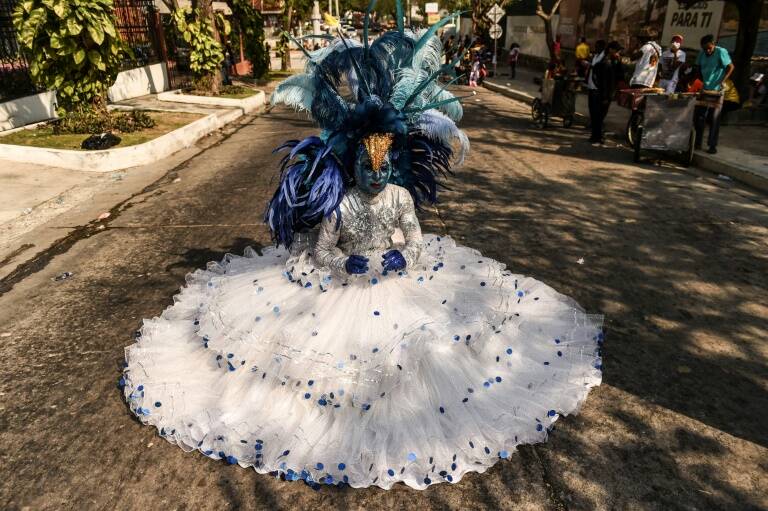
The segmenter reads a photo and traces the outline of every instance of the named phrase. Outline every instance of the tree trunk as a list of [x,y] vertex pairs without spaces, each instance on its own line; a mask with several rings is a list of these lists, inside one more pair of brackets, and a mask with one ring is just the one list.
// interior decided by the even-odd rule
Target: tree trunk
[[[215,40],[221,43],[218,31],[214,21],[213,0],[198,0],[192,3],[193,8],[197,7],[200,11],[200,17],[201,21],[210,25]],[[197,83],[196,87],[213,95],[218,95],[221,87],[221,75],[220,71],[216,71],[200,78]],[[219,63],[220,68],[223,63]]]
[[613,23],[613,19],[615,15],[617,4],[617,0],[611,0],[609,6],[608,12],[606,18],[603,29],[603,38],[606,42],[610,41],[611,37],[611,28]]
[[542,19],[544,24],[545,40],[549,53],[551,62],[555,58],[554,45],[554,41],[551,16]]
[[480,0],[472,0],[471,6],[472,24],[472,31],[471,38],[477,37],[483,29],[484,23],[483,17],[485,4]]
[[739,13],[738,30],[735,49],[732,56],[733,63],[735,67],[732,77],[742,101],[749,96],[749,78],[751,74],[751,60],[756,44],[762,10],[762,0],[742,0],[736,4]]
[[647,0],[644,21],[644,25],[646,26],[650,24],[653,10],[655,4],[655,0]]
[[[289,71],[291,68],[291,56],[290,41],[286,41],[281,58],[281,71]],[[286,2],[286,13],[284,17],[284,23],[283,30],[288,33],[290,33],[292,20],[293,8],[291,2]]]
[[557,12],[560,6],[561,0],[556,0],[549,13],[544,11],[541,0],[537,0],[536,10],[535,12],[537,16],[541,18],[544,24],[545,39],[550,57],[550,60],[554,60],[555,56],[554,45],[554,37],[552,29],[552,18]]

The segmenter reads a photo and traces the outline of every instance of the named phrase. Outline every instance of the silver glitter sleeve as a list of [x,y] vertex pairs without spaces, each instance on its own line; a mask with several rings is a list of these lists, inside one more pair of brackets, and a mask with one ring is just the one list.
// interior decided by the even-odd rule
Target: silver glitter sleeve
[[403,254],[409,268],[413,266],[418,260],[422,250],[423,240],[419,222],[415,212],[414,204],[411,196],[407,191],[402,190],[399,197],[399,226],[404,236],[405,242],[405,247]]
[[315,245],[314,256],[315,264],[321,268],[326,268],[338,274],[346,274],[345,265],[347,257],[337,245],[340,236],[341,230],[336,228],[336,212],[324,219],[321,224],[318,233],[318,237]]

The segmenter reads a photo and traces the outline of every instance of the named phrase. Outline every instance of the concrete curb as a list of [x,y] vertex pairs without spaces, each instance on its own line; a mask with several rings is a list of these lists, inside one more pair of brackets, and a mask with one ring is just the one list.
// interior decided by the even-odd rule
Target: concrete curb
[[[693,164],[701,169],[717,174],[725,175],[735,180],[753,187],[762,191],[768,191],[768,169],[762,171],[747,167],[700,151],[695,151],[693,158]],[[531,104],[535,98],[529,94],[508,87],[485,81],[482,85],[489,90],[528,104]],[[582,117],[582,115],[577,113],[577,116]]]
[[252,96],[242,99],[211,97],[191,95],[181,93],[179,89],[172,91],[162,92],[157,95],[158,101],[165,101],[189,104],[233,108],[239,108],[246,114],[256,110],[265,103],[266,96],[263,91],[258,91]]
[[[483,86],[489,90],[528,104],[532,104],[536,97],[524,92],[491,82],[484,81]],[[574,119],[587,119],[587,117],[578,112],[574,112]]]
[[712,156],[698,151],[694,153],[693,164],[702,169],[717,174],[723,175],[762,191],[768,192],[768,167],[763,173],[759,172],[752,168],[747,167],[734,162],[724,162],[724,160]]
[[529,94],[511,88],[486,81],[484,81],[483,86],[489,90],[496,92],[511,98],[528,104],[532,103],[535,97]]
[[23,162],[89,172],[109,172],[154,163],[196,143],[199,139],[207,135],[244,115],[244,110],[237,108],[209,115],[150,141],[132,146],[104,150],[84,151],[53,149],[4,144],[0,144],[0,159],[17,162]]

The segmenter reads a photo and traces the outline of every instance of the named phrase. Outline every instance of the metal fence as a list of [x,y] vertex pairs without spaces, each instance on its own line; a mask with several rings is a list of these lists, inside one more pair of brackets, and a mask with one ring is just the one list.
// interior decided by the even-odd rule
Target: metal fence
[[115,0],[114,7],[116,22],[116,27],[122,40],[132,52],[124,58],[120,68],[124,70],[161,62],[163,58],[161,35],[158,30],[158,15],[154,0]]
[[118,30],[122,39],[132,51],[132,58],[126,59],[121,66],[123,70],[165,61],[168,71],[171,88],[184,88],[191,84],[192,75],[189,69],[189,51],[187,45],[172,26],[171,17],[167,15],[161,15],[157,9],[154,0],[115,0],[114,4]]
[[31,94],[37,91],[33,84],[28,69],[28,63],[19,46],[11,17],[18,0],[0,0],[0,102]]
[[[153,0],[115,0],[114,5],[116,20],[116,27],[122,40],[131,51],[121,63],[121,70],[125,70],[166,61],[171,88],[184,88],[191,84],[192,76],[189,66],[189,48],[172,25],[170,15],[160,15]],[[12,14],[19,0],[0,0],[0,102],[28,95],[39,91],[33,84],[29,73],[28,62],[20,48],[12,22]]]
[[166,50],[166,62],[170,83],[171,89],[187,88],[192,86],[193,77],[190,68],[190,50],[188,45],[183,39],[174,26],[170,15],[162,15],[160,26],[163,32],[164,41]]

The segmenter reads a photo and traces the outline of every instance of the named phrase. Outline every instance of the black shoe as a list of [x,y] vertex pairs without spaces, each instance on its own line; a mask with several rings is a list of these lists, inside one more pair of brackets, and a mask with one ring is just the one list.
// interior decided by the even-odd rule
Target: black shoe
[[707,151],[707,153],[712,154],[717,154],[717,150],[715,146],[710,146]]

